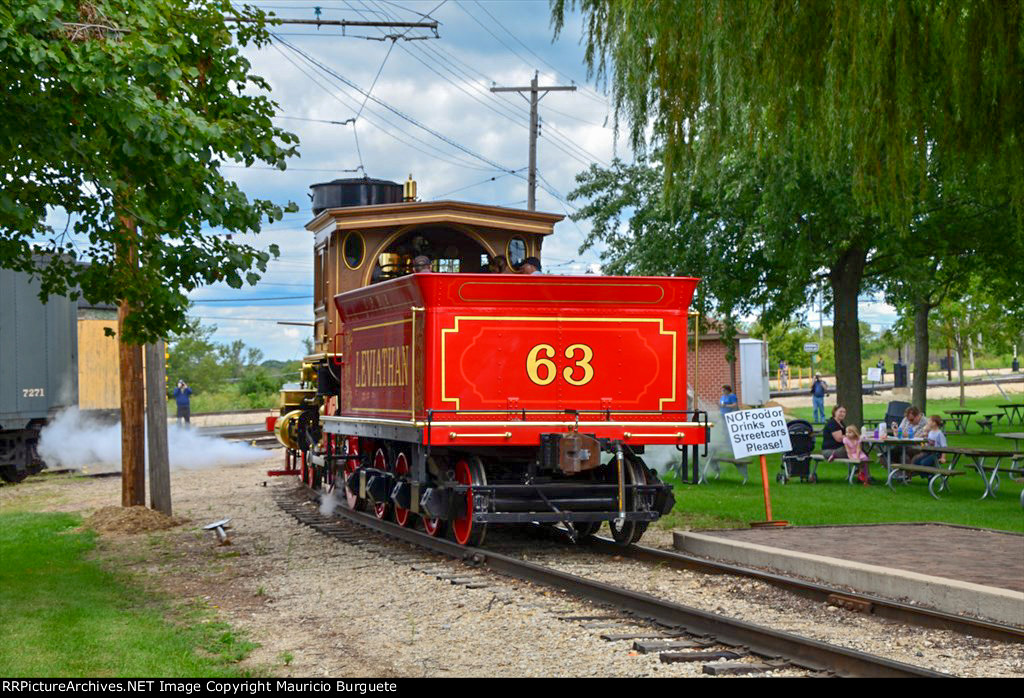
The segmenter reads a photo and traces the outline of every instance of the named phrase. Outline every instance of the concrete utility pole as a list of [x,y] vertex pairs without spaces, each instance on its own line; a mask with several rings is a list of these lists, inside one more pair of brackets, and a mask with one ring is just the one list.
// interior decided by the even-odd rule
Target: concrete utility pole
[[147,431],[150,501],[151,508],[170,516],[172,512],[169,473],[166,382],[165,358],[165,342],[161,340],[145,346],[145,367]]
[[528,210],[536,210],[536,150],[538,131],[538,104],[541,98],[551,91],[575,91],[577,86],[552,86],[538,87],[538,74],[536,71],[529,87],[492,87],[490,92],[516,92],[521,93],[530,92],[530,124],[528,188]]

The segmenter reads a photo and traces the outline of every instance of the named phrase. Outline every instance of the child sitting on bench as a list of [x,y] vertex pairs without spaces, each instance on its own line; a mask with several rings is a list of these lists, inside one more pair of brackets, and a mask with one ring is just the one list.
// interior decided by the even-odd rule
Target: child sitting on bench
[[869,457],[864,453],[861,447],[861,436],[857,427],[853,425],[847,426],[843,442],[848,459],[854,461],[860,461],[861,464],[858,476],[858,480],[866,486],[869,485],[870,479],[867,462],[869,461]]
[[[942,430],[943,420],[940,416],[933,416],[929,418],[926,434],[928,441],[928,446],[939,448],[948,448],[948,443],[946,437]],[[937,463],[945,464],[945,453],[923,452],[913,458],[912,463],[918,465],[935,467]]]

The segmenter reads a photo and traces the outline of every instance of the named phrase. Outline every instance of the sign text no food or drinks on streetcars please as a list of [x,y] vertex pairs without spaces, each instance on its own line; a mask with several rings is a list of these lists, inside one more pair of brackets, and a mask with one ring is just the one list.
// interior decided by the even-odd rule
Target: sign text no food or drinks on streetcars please
[[734,455],[736,459],[757,455],[764,455],[772,453],[785,453],[792,449],[787,423],[781,407],[766,408],[736,411],[724,414],[727,433]]

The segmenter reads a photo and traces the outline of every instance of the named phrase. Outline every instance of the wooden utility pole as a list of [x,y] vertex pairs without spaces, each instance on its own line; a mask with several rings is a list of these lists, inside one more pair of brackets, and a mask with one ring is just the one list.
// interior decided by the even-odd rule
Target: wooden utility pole
[[529,158],[528,187],[528,210],[536,210],[536,152],[539,120],[538,115],[538,105],[541,98],[551,91],[575,91],[577,86],[554,86],[538,87],[538,75],[536,71],[529,87],[491,87],[490,92],[530,92]]
[[145,346],[146,410],[150,500],[151,508],[170,516],[172,512],[169,471],[165,355],[165,342],[161,340]]

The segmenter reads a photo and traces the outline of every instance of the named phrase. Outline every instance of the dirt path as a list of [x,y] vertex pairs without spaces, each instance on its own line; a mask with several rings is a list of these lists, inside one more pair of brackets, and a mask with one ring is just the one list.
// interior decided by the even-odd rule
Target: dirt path
[[[291,478],[267,478],[266,469],[280,466],[280,451],[264,462],[172,473],[174,513],[189,522],[172,530],[141,534],[102,534],[97,554],[137,573],[141,581],[185,602],[197,598],[215,609],[221,618],[262,644],[245,663],[277,676],[386,677],[419,676],[700,676],[700,664],[660,664],[657,655],[635,656],[627,643],[604,643],[597,632],[557,619],[557,613],[583,616],[595,611],[590,605],[500,579],[488,589],[467,589],[411,569],[409,564],[383,559],[373,551],[328,538],[299,525],[274,503],[273,491],[295,487]],[[101,507],[120,503],[120,480],[64,476],[42,476],[13,487],[0,487],[0,510],[73,511],[88,514]],[[231,518],[232,546],[216,546],[213,533],[201,530],[202,525],[224,518]]]

